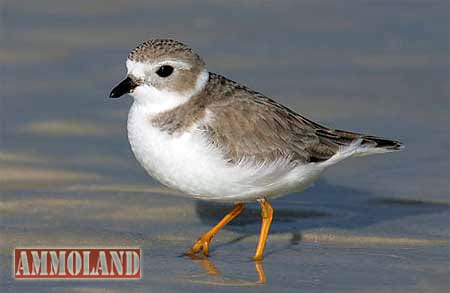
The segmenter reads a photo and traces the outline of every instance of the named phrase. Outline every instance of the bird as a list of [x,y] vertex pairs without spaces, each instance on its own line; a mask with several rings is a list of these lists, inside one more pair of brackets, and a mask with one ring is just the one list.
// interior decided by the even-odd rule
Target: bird
[[140,44],[129,53],[126,61],[127,77],[111,90],[109,98],[118,98],[126,94],[132,95],[133,101],[127,118],[127,133],[132,152],[139,163],[151,176],[167,187],[180,191],[188,197],[210,201],[227,202],[233,203],[233,208],[212,228],[201,236],[186,253],[192,255],[209,256],[211,242],[216,233],[242,212],[247,203],[258,202],[261,209],[261,228],[253,260],[258,261],[263,259],[264,250],[274,212],[269,200],[294,192],[300,192],[307,188],[329,167],[351,157],[396,151],[404,148],[401,142],[375,136],[329,128],[304,117],[271,98],[223,76],[207,70],[206,64],[200,56],[184,43],[170,39],[151,39]]

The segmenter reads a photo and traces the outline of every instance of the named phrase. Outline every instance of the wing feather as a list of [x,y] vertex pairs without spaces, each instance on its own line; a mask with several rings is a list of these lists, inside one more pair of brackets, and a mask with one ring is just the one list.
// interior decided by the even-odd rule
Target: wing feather
[[369,136],[357,133],[328,128],[304,117],[266,96],[219,75],[210,74],[210,82],[212,86],[207,93],[211,97],[210,102],[205,108],[211,113],[211,118],[204,126],[211,143],[221,148],[226,158],[232,163],[250,159],[260,162],[271,162],[288,159],[293,162],[298,163],[320,162],[328,160],[338,152],[342,147],[350,145],[359,140],[363,146],[396,150],[401,148],[401,143],[373,136]]

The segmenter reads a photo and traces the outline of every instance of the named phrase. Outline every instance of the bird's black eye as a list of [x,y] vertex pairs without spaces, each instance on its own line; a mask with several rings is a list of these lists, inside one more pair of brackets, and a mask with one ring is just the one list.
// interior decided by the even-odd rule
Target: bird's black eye
[[164,78],[170,76],[174,70],[175,69],[171,66],[168,65],[164,65],[160,67],[159,68],[156,72],[159,76]]

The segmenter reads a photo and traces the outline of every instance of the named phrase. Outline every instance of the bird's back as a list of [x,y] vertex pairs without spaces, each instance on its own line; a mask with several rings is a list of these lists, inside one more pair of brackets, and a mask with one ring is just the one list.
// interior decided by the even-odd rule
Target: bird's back
[[208,96],[201,100],[206,104],[201,108],[211,116],[203,126],[210,142],[220,148],[225,154],[230,163],[236,163],[244,159],[251,158],[261,162],[273,161],[288,158],[293,162],[304,164],[322,162],[329,159],[342,149],[355,143],[360,143],[361,151],[374,152],[385,152],[401,149],[401,143],[374,136],[328,128],[312,121],[296,113],[288,108],[268,97],[219,75],[210,74],[210,79],[203,95]]

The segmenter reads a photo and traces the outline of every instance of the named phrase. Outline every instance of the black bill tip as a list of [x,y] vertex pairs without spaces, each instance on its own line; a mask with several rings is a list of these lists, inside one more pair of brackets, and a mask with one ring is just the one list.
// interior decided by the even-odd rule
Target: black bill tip
[[126,79],[121,82],[115,87],[114,87],[110,93],[109,97],[112,98],[118,98],[125,94],[129,93],[130,92],[139,85],[135,81],[129,77],[126,78]]

